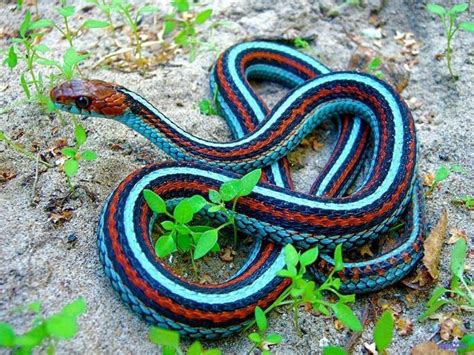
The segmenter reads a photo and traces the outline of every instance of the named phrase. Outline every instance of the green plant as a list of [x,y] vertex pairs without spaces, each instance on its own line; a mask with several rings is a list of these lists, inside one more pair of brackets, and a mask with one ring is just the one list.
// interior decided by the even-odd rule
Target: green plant
[[122,3],[122,0],[87,0],[87,2],[95,5],[106,17],[107,21],[109,24],[109,28],[112,32],[113,36],[114,34],[113,30],[114,28],[112,18],[112,13],[117,12],[118,12],[120,3]]
[[309,43],[304,39],[300,37],[296,37],[295,39],[294,37],[293,43],[296,48],[305,49],[309,49],[310,47]]
[[[451,280],[449,289],[442,287],[436,287],[433,291],[431,297],[426,305],[427,309],[419,318],[419,320],[424,320],[443,306],[447,304],[453,305],[468,311],[474,311],[474,295],[471,290],[472,284],[468,284],[464,277],[465,260],[467,251],[467,245],[465,239],[459,239],[455,244],[451,256],[450,268],[451,272]],[[447,295],[453,295],[453,297],[444,297]]]
[[74,193],[74,186],[72,185],[71,178],[78,174],[79,164],[80,160],[92,161],[96,159],[97,157],[96,153],[90,150],[80,150],[81,146],[85,143],[87,139],[87,135],[84,127],[76,123],[74,131],[75,139],[76,143],[74,147],[69,146],[62,148],[61,152],[66,158],[63,167],[66,176],[67,182],[72,193]]
[[385,76],[383,74],[379,69],[379,68],[381,65],[381,58],[379,57],[375,57],[368,63],[367,67],[367,71],[368,73],[373,75],[380,79],[381,79]]
[[[19,33],[19,37],[12,39],[12,44],[9,48],[7,56],[3,63],[11,69],[15,68],[20,60],[24,62],[24,68],[20,76],[20,84],[28,100],[36,102],[49,111],[54,110],[54,105],[47,94],[45,96],[46,86],[42,74],[37,72],[36,67],[37,62],[42,59],[42,54],[46,53],[49,49],[46,45],[39,43],[42,35],[38,30],[52,26],[52,21],[44,19],[33,21],[30,11],[26,11],[24,18],[20,26]],[[34,92],[30,89],[33,88]]]
[[20,335],[16,334],[10,324],[3,322],[0,323],[0,347],[9,348],[16,354],[30,354],[33,349],[44,344],[46,346],[48,354],[54,354],[58,341],[70,339],[76,335],[78,330],[77,318],[85,312],[87,307],[85,300],[81,297],[66,306],[58,313],[46,318],[42,314],[41,310],[42,306],[41,302],[35,302],[25,307],[21,307],[19,310],[33,312],[35,316],[31,329]]
[[199,47],[202,43],[197,37],[198,33],[197,26],[203,24],[209,20],[212,15],[212,9],[205,9],[197,13],[192,13],[188,16],[183,16],[179,17],[178,15],[188,12],[191,6],[189,0],[174,0],[170,3],[174,10],[165,16],[163,27],[163,35],[166,36],[175,33],[173,37],[174,43],[188,50],[190,54],[190,61],[192,62],[196,58]]
[[135,49],[135,53],[138,57],[138,61],[141,62],[142,60],[142,42],[140,36],[139,29],[139,21],[142,15],[155,13],[159,12],[159,8],[155,6],[148,5],[144,5],[136,9],[133,8],[135,7],[126,0],[115,0],[111,9],[118,12],[122,16],[129,27],[132,33]]
[[466,3],[457,4],[453,6],[448,10],[443,6],[431,3],[426,6],[427,10],[435,15],[439,16],[443,26],[446,39],[447,39],[446,48],[446,57],[448,70],[452,79],[458,78],[454,75],[451,64],[453,50],[452,49],[452,40],[455,34],[458,30],[462,30],[470,32],[474,32],[474,22],[466,22],[468,21],[459,22],[458,19],[459,15],[468,10],[469,5]]
[[203,99],[199,101],[198,105],[200,113],[205,115],[208,116],[214,115],[218,115],[218,108],[217,97],[218,93],[217,88],[214,92],[213,96],[212,101],[206,98]]
[[[180,336],[178,332],[157,327],[151,327],[149,331],[149,338],[152,343],[161,346],[162,354],[167,355],[183,354],[186,353],[181,350],[180,340]],[[220,349],[217,348],[213,349],[203,350],[201,343],[196,339],[189,347],[186,352],[187,355],[220,355],[221,353]]]
[[50,25],[54,27],[65,37],[68,42],[70,47],[74,47],[73,40],[79,36],[85,29],[91,29],[109,27],[111,23],[94,19],[88,19],[83,22],[76,30],[72,29],[69,22],[69,18],[73,16],[76,12],[76,7],[71,5],[67,6],[65,0],[61,0],[61,7],[56,9],[59,14],[63,20],[63,27],[50,20]]
[[323,355],[346,355],[348,354],[346,350],[343,348],[338,346],[334,346],[330,345],[323,348]]
[[40,159],[31,152],[25,149],[25,148],[11,140],[10,138],[6,136],[4,132],[0,130],[0,142],[3,142],[14,150],[21,155],[33,160],[35,160],[49,168],[53,168],[53,165],[41,159]]
[[392,312],[388,310],[385,310],[377,321],[374,328],[374,333],[373,335],[377,350],[379,354],[385,354],[387,349],[390,345],[392,341],[394,328],[394,322]]
[[463,206],[469,210],[474,209],[474,197],[472,196],[466,196],[468,195],[465,196],[456,198],[451,201],[454,205],[458,205]]
[[463,171],[462,167],[459,165],[454,165],[450,167],[442,166],[438,168],[434,175],[434,177],[428,190],[425,195],[431,195],[435,188],[437,188],[440,183],[448,178],[450,174],[454,172],[457,173],[462,173]]
[[328,11],[327,16],[332,17],[337,17],[345,8],[350,7],[354,7],[362,5],[360,0],[346,0],[341,4],[336,6]]
[[[301,331],[299,327],[299,309],[302,304],[310,304],[314,310],[319,312],[327,316],[332,312],[340,322],[350,329],[358,332],[362,331],[362,326],[359,320],[347,303],[355,301],[355,294],[345,295],[338,292],[341,284],[341,280],[334,277],[334,274],[344,269],[342,254],[342,245],[338,245],[335,249],[334,254],[334,266],[324,283],[316,287],[315,282],[309,280],[304,277],[307,267],[315,262],[318,256],[318,248],[313,248],[308,250],[301,254],[290,244],[285,246],[285,258],[286,268],[278,272],[279,276],[291,279],[291,284],[265,311],[266,314],[276,307],[284,305],[289,305],[293,309],[294,323],[298,334],[301,335]],[[331,302],[324,297],[326,293],[334,294],[337,298],[337,302]],[[252,322],[247,328],[253,324]]]
[[268,324],[266,316],[264,311],[258,306],[255,309],[255,320],[257,327],[258,332],[253,332],[248,335],[249,340],[254,344],[252,348],[249,352],[250,354],[256,347],[260,350],[263,355],[267,355],[270,354],[269,346],[278,344],[282,341],[282,337],[276,333],[271,333],[266,335]]
[[[260,179],[261,170],[257,169],[245,175],[239,179],[234,179],[224,182],[220,187],[219,191],[209,190],[209,201],[199,195],[181,199],[172,212],[168,211],[166,203],[161,197],[151,190],[145,189],[143,193],[145,200],[152,211],[170,218],[160,223],[165,232],[158,238],[155,244],[155,250],[158,256],[162,258],[176,251],[184,253],[189,252],[195,273],[197,269],[194,261],[204,256],[210,252],[219,250],[218,236],[220,231],[225,227],[232,226],[234,233],[234,243],[237,243],[237,230],[235,220],[235,208],[239,198],[250,194]],[[217,227],[205,225],[192,225],[193,217],[205,207],[209,213],[219,213],[226,218],[226,222]],[[226,203],[232,205],[231,209],[227,208]]]
[[471,353],[474,349],[474,334],[465,334],[460,340],[460,347],[456,351],[460,354],[464,354]]

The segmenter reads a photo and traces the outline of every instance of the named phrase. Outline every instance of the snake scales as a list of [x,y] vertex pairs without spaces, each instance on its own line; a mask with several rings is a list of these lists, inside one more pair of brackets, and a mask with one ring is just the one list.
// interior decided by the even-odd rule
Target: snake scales
[[[139,132],[172,157],[176,161],[150,165],[132,173],[109,196],[101,214],[98,229],[99,254],[107,275],[124,301],[147,320],[160,326],[175,329],[191,337],[215,338],[229,335],[242,329],[252,316],[256,305],[264,308],[272,303],[290,282],[275,275],[284,265],[283,244],[291,243],[302,250],[315,246],[327,253],[342,242],[345,252],[377,239],[400,219],[404,222],[403,238],[393,249],[370,260],[345,263],[345,268],[337,274],[342,280],[341,291],[361,293],[377,290],[394,283],[407,274],[422,256],[423,228],[422,201],[416,173],[417,154],[414,121],[406,105],[390,86],[372,76],[354,72],[333,72],[313,58],[285,45],[263,41],[239,43],[222,53],[212,70],[210,83],[212,91],[217,90],[217,102],[234,138],[229,142],[210,142],[194,136],[179,127],[138,94],[121,86],[94,80],[75,80],[64,83],[52,90],[51,96],[58,108],[72,113],[113,119]],[[256,237],[247,262],[231,279],[219,284],[202,285],[182,279],[156,257],[150,238],[153,217],[142,196],[143,188],[151,189],[169,201],[198,194],[206,195],[210,188],[216,189],[224,182],[259,167],[264,168],[263,178],[251,195],[238,200],[236,220],[239,232]],[[330,158],[308,193],[295,192],[285,156],[311,131],[327,120],[334,120],[338,128],[338,138]],[[275,82],[291,89],[271,110],[249,84],[249,78]],[[310,270],[317,280],[323,280],[333,265],[329,255],[324,252]],[[209,217],[219,219],[219,215],[209,213]]]

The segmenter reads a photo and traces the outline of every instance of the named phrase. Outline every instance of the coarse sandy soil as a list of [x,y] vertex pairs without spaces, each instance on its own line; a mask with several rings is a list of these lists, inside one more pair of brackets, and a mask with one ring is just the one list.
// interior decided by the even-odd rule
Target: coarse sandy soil
[[[74,182],[78,187],[78,199],[67,199],[68,191],[64,176],[58,168],[40,169],[36,180],[35,162],[19,155],[4,144],[0,144],[0,173],[15,176],[0,181],[0,320],[11,323],[19,332],[26,330],[32,319],[28,315],[12,312],[12,308],[42,299],[46,314],[51,314],[81,294],[88,302],[88,312],[80,318],[80,331],[75,339],[58,343],[58,353],[157,353],[159,349],[147,340],[148,325],[126,307],[111,288],[98,259],[95,232],[101,206],[112,189],[131,172],[147,163],[168,159],[165,155],[144,138],[126,127],[107,120],[93,119],[84,122],[89,136],[86,147],[99,153],[98,161],[83,164]],[[205,40],[216,43],[219,52],[239,41],[255,38],[291,38],[298,36],[310,39],[311,48],[307,51],[334,70],[347,70],[351,56],[361,44],[380,53],[383,62],[395,62],[410,69],[409,83],[402,95],[410,105],[417,124],[420,156],[419,163],[420,174],[432,172],[442,165],[462,165],[464,173],[453,173],[426,201],[427,226],[434,226],[444,208],[449,212],[448,230],[454,227],[467,233],[471,247],[474,234],[473,212],[450,203],[455,196],[474,195],[474,152],[472,141],[474,122],[474,36],[460,31],[455,38],[453,66],[460,80],[454,82],[449,79],[445,61],[436,59],[436,55],[444,51],[445,41],[439,21],[425,11],[426,1],[389,0],[382,6],[376,1],[369,0],[361,7],[343,9],[335,19],[326,16],[327,9],[335,6],[333,1],[270,1],[232,0],[199,3],[214,8],[214,18],[225,20],[227,24],[216,29],[212,39],[203,34]],[[127,73],[109,68],[91,69],[94,62],[115,48],[110,34],[104,30],[94,30],[76,39],[76,46],[93,54],[81,68],[82,76],[116,82],[144,95],[185,130],[211,140],[228,140],[230,136],[223,120],[218,117],[205,117],[198,112],[197,101],[209,95],[208,82],[209,69],[217,56],[215,52],[202,52],[191,64],[186,53],[181,53],[142,75],[135,71]],[[53,164],[60,156],[52,157],[46,153],[63,137],[73,142],[71,124],[64,125],[56,115],[45,115],[34,105],[25,103],[19,82],[19,68],[12,71],[0,66],[0,129],[21,145],[46,154]],[[355,308],[360,318],[366,307],[379,311],[385,302],[399,313],[400,318],[413,321],[413,331],[407,336],[395,335],[389,353],[410,353],[413,346],[431,339],[438,340],[439,324],[435,319],[420,324],[416,319],[423,309],[426,295],[399,285],[369,297],[358,297]],[[300,311],[303,337],[296,336],[289,311],[281,310],[272,314],[269,327],[283,336],[284,342],[274,350],[278,353],[295,354],[320,353],[326,344],[346,345],[350,332],[336,329],[333,319]],[[295,179],[298,190],[307,191],[330,150],[319,148],[304,154],[296,166]],[[5,50],[9,44],[9,36],[16,33],[23,15],[13,4],[1,2],[0,7],[0,49]],[[252,348],[246,337],[241,334],[209,346],[217,345],[226,353],[244,354]],[[68,45],[55,30],[43,37],[45,42],[59,58]],[[449,256],[452,246],[446,244],[442,252],[439,284],[449,284]],[[353,347],[354,353],[367,353],[363,343],[371,344],[373,324],[371,320]],[[259,92],[272,104],[285,92],[280,87],[258,84]],[[101,18],[97,8],[84,12],[85,3],[77,0],[78,14],[72,21],[73,26],[87,17]],[[58,19],[51,2],[39,0],[39,11],[44,17]],[[55,224],[51,209],[72,211],[71,219]],[[474,319],[467,313],[460,315],[465,332],[472,332]],[[150,32],[157,28],[149,15],[143,22],[144,29]],[[320,129],[318,136],[321,143],[331,142],[331,135]],[[121,43],[129,38],[122,27],[115,32]],[[398,33],[413,33],[414,44]],[[233,264],[222,266],[232,272]],[[158,4],[164,12],[168,4]],[[463,17],[473,19],[472,11]]]

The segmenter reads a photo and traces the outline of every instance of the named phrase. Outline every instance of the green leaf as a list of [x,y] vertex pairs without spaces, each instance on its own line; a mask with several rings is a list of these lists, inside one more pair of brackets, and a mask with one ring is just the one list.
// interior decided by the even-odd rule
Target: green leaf
[[450,171],[446,166],[442,166],[436,171],[434,181],[435,184],[440,182],[444,180],[449,176],[450,172]]
[[216,206],[211,206],[208,210],[208,212],[213,213],[215,213],[220,211],[224,209],[223,207],[219,205],[214,205]]
[[472,32],[474,32],[474,23],[472,22],[460,22],[459,24],[459,28],[465,31]]
[[37,60],[36,59],[36,63],[41,65],[50,66],[60,67],[60,65],[57,61],[49,59],[41,58]]
[[87,305],[85,300],[82,296],[69,304],[65,306],[61,312],[61,316],[62,315],[69,317],[77,317],[86,312],[87,310]]
[[439,299],[439,300],[432,303],[426,311],[421,314],[418,318],[419,321],[423,321],[424,320],[439,309],[441,307],[446,304],[450,303],[450,301],[443,299]]
[[161,224],[162,227],[166,230],[170,231],[174,229],[175,224],[173,222],[169,221],[163,221]]
[[181,30],[174,38],[174,42],[179,45],[184,46],[186,46],[188,43],[188,32],[185,30]]
[[175,22],[170,20],[166,20],[165,22],[164,20],[163,29],[164,35],[166,35],[170,33],[176,28],[176,24]]
[[24,73],[22,73],[20,77],[20,83],[24,92],[28,99],[31,99],[31,94],[28,85],[24,76]]
[[296,274],[295,272],[294,274],[289,271],[289,270],[284,269],[279,271],[278,270],[277,275],[281,277],[292,278],[297,275]]
[[138,14],[152,13],[156,13],[159,12],[159,8],[155,6],[147,5],[138,10]]
[[374,339],[378,353],[383,353],[384,350],[388,348],[392,341],[393,335],[394,326],[394,322],[391,311],[385,310],[382,314],[379,320],[376,322],[374,330]]
[[81,158],[88,161],[92,161],[96,159],[97,159],[97,155],[94,151],[88,150],[86,150],[81,153]]
[[39,314],[41,312],[42,302],[43,301],[35,301],[28,305],[28,310],[34,313]]
[[222,200],[220,195],[217,191],[210,189],[208,193],[210,201],[217,204],[221,203]]
[[248,336],[249,340],[256,344],[259,344],[261,342],[261,338],[259,334],[254,332],[254,333],[249,334]]
[[452,8],[448,11],[448,15],[451,16],[457,17],[457,15],[461,13],[466,11],[468,8],[468,4],[466,3],[460,3],[462,4],[457,4],[451,7]]
[[77,145],[80,146],[86,142],[87,136],[86,132],[83,126],[79,124],[78,123],[75,127],[75,131],[74,132],[76,140]]
[[246,196],[250,194],[253,190],[257,184],[260,179],[262,171],[261,169],[257,169],[255,170],[250,172],[245,175],[241,178],[240,179],[241,183],[241,187],[239,192],[239,196]]
[[462,344],[458,349],[458,353],[464,354],[474,351],[474,334],[465,334],[460,340],[460,344]]
[[9,47],[9,50],[8,55],[4,63],[6,63],[9,68],[12,69],[16,66],[18,62],[18,58],[13,45]]
[[309,43],[305,40],[299,37],[296,37],[293,42],[294,46],[297,48],[308,49],[310,47]]
[[197,14],[196,18],[195,19],[195,23],[199,24],[203,24],[205,22],[211,17],[212,13],[212,9],[206,9]]
[[45,53],[49,51],[49,47],[44,44],[39,44],[35,46],[34,47],[35,51],[39,52],[40,53]]
[[62,339],[69,339],[73,338],[76,334],[78,330],[78,326],[75,318],[67,316],[60,314],[54,315],[45,321],[45,324],[48,334],[54,337]]
[[242,182],[239,180],[237,180],[233,179],[235,180],[230,180],[223,183],[220,187],[219,192],[221,196],[223,201],[227,202],[232,200],[237,197],[242,187]]
[[289,244],[288,243],[285,247],[285,262],[287,266],[296,266],[299,260],[299,256],[297,251],[296,250],[293,245]]
[[426,304],[426,306],[430,307],[432,305],[442,296],[449,291],[445,288],[441,287],[438,287],[434,289],[431,296],[429,300]]
[[77,160],[73,159],[69,159],[64,162],[64,170],[66,174],[68,177],[72,177],[76,175],[78,171],[79,165]]
[[61,153],[64,155],[72,158],[76,156],[77,152],[76,149],[75,149],[71,147],[65,147],[61,149]]
[[9,324],[4,322],[0,322],[0,347],[10,347],[14,344],[15,334],[14,330],[13,329]]
[[218,232],[216,229],[212,229],[203,233],[200,237],[196,245],[194,253],[194,260],[196,260],[204,256],[205,255],[213,248],[217,241],[218,237]]
[[445,16],[447,12],[445,8],[439,5],[435,4],[428,4],[426,8],[428,11],[441,17]]
[[203,99],[199,101],[198,105],[200,113],[206,115],[211,115],[212,108],[211,105],[210,101],[207,99]]
[[110,25],[110,23],[106,21],[102,21],[93,19],[88,19],[83,23],[82,27],[90,29],[101,28],[109,27]]
[[176,222],[184,224],[188,223],[192,221],[194,215],[192,207],[190,203],[187,199],[182,199],[175,208],[173,213],[174,219],[175,217]]
[[193,211],[195,213],[199,212],[203,207],[207,205],[207,202],[205,198],[199,195],[195,195],[188,199],[188,200]]
[[155,245],[155,251],[158,257],[162,258],[167,256],[173,252],[176,251],[176,245],[174,240],[171,234],[167,234],[160,237],[157,241]]
[[255,312],[255,319],[257,327],[259,330],[262,333],[266,331],[268,327],[268,325],[265,313],[264,312],[258,305],[255,309],[254,314]]
[[202,353],[202,347],[201,343],[197,340],[195,340],[189,347],[187,351],[187,355],[201,355]]
[[20,336],[16,336],[14,340],[14,345],[29,349],[30,349],[38,345],[48,336],[46,327],[41,324],[28,331],[24,334]]
[[164,213],[167,211],[165,201],[157,194],[153,191],[148,189],[144,189],[143,194],[145,200],[152,211],[159,214]]
[[178,234],[176,238],[176,243],[179,249],[183,251],[183,252],[187,252],[190,250],[191,250],[193,238],[188,234]]
[[461,238],[455,244],[451,256],[451,273],[460,279],[463,277],[465,261],[467,245],[465,240]]
[[269,333],[265,338],[265,342],[266,342],[272,345],[273,344],[277,344],[281,343],[283,339],[282,338],[280,334],[274,333]]
[[319,248],[315,247],[304,252],[300,257],[300,264],[303,266],[307,266],[313,264],[316,260],[318,256],[318,249]]
[[54,22],[52,20],[46,19],[40,19],[30,24],[29,29],[31,30],[45,28],[54,26]]
[[64,7],[58,8],[57,10],[60,15],[67,18],[68,17],[73,16],[76,11],[75,6],[66,6]]
[[149,331],[149,338],[151,342],[157,345],[166,346],[176,349],[179,347],[180,341],[180,334],[176,331],[169,330],[156,327],[151,327]]
[[29,10],[27,10],[25,14],[25,16],[20,26],[19,32],[21,37],[24,38],[25,38],[26,34],[29,29],[31,18],[31,14]]
[[327,346],[323,348],[323,355],[347,355],[347,353],[345,349],[341,347],[337,346]]
[[361,323],[354,313],[351,308],[346,305],[342,303],[337,303],[330,306],[338,319],[346,326],[350,329],[357,332],[362,332],[363,328]]
[[188,0],[173,0],[171,4],[178,12],[184,12],[189,10],[189,4]]
[[340,244],[336,246],[334,253],[334,264],[335,262],[334,268],[335,273],[344,269],[344,264],[342,256],[342,244]]

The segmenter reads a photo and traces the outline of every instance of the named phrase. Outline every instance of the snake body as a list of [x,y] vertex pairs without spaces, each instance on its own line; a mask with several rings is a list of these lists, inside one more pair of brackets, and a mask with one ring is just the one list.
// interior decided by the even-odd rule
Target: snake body
[[[99,81],[72,80],[54,88],[50,96],[59,108],[73,113],[114,119],[139,132],[172,157],[176,161],[149,165],[130,174],[110,195],[101,213],[98,229],[99,254],[107,275],[125,303],[147,320],[160,326],[175,329],[191,337],[217,338],[238,332],[248,324],[256,306],[267,307],[289,286],[289,280],[275,276],[285,265],[282,245],[290,243],[301,249],[318,246],[323,253],[310,271],[321,282],[334,265],[329,253],[339,243],[345,251],[377,239],[400,219],[404,222],[403,238],[390,250],[370,260],[346,263],[339,274],[342,292],[363,293],[380,289],[396,282],[408,273],[422,256],[423,228],[422,200],[416,172],[417,153],[414,121],[406,105],[390,86],[370,75],[352,72],[333,72],[311,57],[283,44],[263,41],[252,41],[238,44],[223,52],[212,69],[210,85],[233,137],[231,142],[211,142],[194,136],[180,128],[137,93],[120,86]],[[239,231],[256,238],[246,263],[233,277],[223,283],[206,285],[191,282],[178,276],[156,256],[149,235],[154,218],[142,195],[144,188],[152,189],[172,205],[182,198],[198,194],[206,196],[209,189],[218,189],[221,184],[256,168],[264,168],[263,179],[250,195],[239,199],[236,211],[236,221]],[[295,192],[285,156],[311,131],[327,120],[335,121],[338,128],[338,138],[330,158],[308,193]],[[286,86],[291,90],[270,110],[249,84],[249,79],[267,80]],[[210,218],[224,220],[222,215],[202,210]]]

